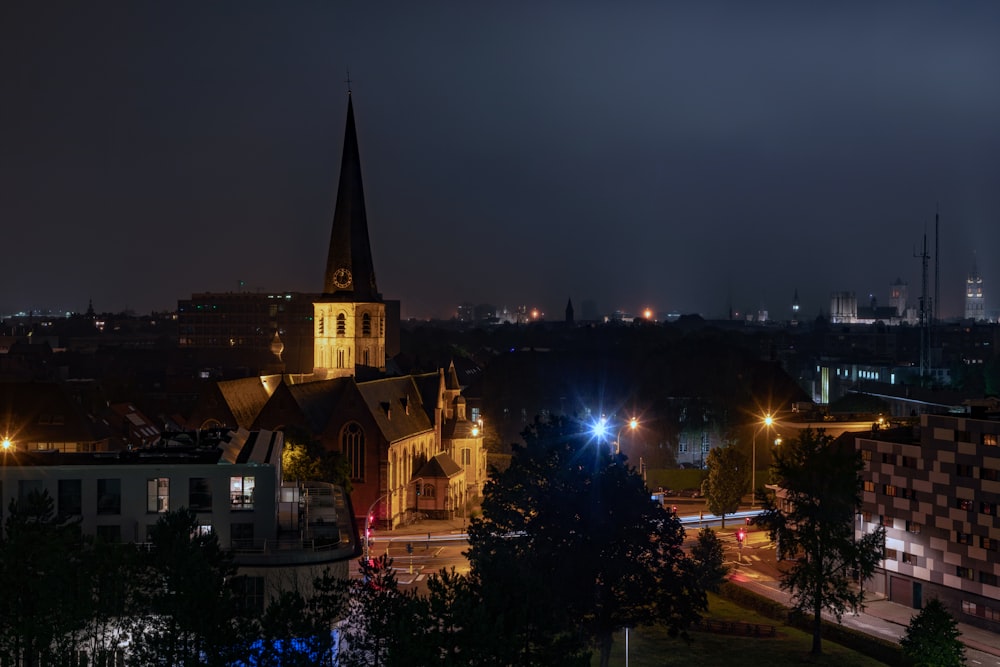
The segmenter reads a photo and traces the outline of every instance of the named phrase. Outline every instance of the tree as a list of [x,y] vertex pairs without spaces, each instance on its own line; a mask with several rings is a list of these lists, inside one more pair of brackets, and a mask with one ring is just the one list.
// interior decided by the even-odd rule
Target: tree
[[215,534],[198,531],[197,517],[192,510],[183,509],[162,514],[150,533],[151,546],[140,583],[147,614],[145,632],[138,636],[135,649],[138,658],[144,665],[191,665],[202,664],[227,665],[239,647],[240,630],[246,627],[234,589],[236,568],[230,553],[221,549]]
[[775,450],[771,473],[780,488],[779,493],[762,493],[763,511],[756,522],[769,530],[771,540],[777,540],[779,554],[795,557],[792,565],[782,576],[781,587],[791,592],[795,610],[813,613],[813,634],[812,653],[821,654],[821,611],[828,608],[839,621],[846,609],[856,610],[863,601],[863,590],[856,590],[851,583],[856,571],[862,580],[870,578],[882,555],[885,533],[882,527],[856,540],[854,533],[855,517],[861,506],[861,478],[862,460],[849,435],[836,441],[821,430],[805,429],[799,438]]
[[425,601],[412,590],[400,591],[393,571],[391,558],[383,555],[371,560],[359,559],[360,579],[351,581],[351,593],[347,606],[347,618],[338,655],[338,665],[345,667],[391,667],[418,664],[438,664],[429,653],[432,649],[424,639],[426,629],[422,621],[428,617]]
[[966,664],[964,644],[959,639],[960,633],[955,619],[938,599],[932,598],[917,615],[912,618],[900,641],[904,655],[908,661],[917,667],[960,667]]
[[547,422],[538,419],[524,434],[525,445],[514,445],[509,467],[501,472],[494,470],[484,490],[483,516],[473,520],[470,530],[469,571],[482,597],[482,604],[508,641],[502,664],[588,665],[591,646],[599,648],[600,665],[607,665],[614,631],[661,621],[673,635],[686,629],[707,603],[693,563],[682,550],[684,532],[679,520],[652,501],[640,475],[626,464],[626,456],[612,454],[607,444],[593,441],[577,421],[557,418]]
[[15,500],[9,504],[0,548],[0,663],[23,665],[27,667],[62,662],[70,657],[77,632],[83,628],[88,612],[83,591],[85,576],[82,571],[80,555],[84,546],[78,521],[68,521],[55,514],[53,500],[47,492],[31,491],[21,501]]
[[706,526],[699,532],[696,544],[691,547],[691,557],[695,564],[700,586],[708,591],[717,592],[720,586],[725,580],[730,568],[724,564],[724,550],[721,542],[713,529]]
[[283,429],[285,436],[285,443],[282,455],[282,472],[284,481],[322,481],[341,486],[349,494],[352,489],[349,461],[341,452],[327,450],[319,440],[309,431],[301,427],[289,426]]
[[721,517],[721,527],[725,529],[725,515],[734,513],[738,510],[739,504],[750,483],[750,469],[745,456],[731,443],[724,447],[714,448],[710,451],[707,458],[708,474],[705,487],[707,506],[712,513]]

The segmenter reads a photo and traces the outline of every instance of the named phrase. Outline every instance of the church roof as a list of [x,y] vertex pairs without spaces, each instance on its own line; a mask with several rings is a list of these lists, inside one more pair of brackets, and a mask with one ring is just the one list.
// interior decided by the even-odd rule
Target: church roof
[[270,394],[259,377],[249,377],[241,379],[217,382],[217,387],[234,419],[239,427],[249,429],[268,401]]
[[460,390],[461,386],[459,382],[454,362],[452,359],[447,372],[447,383],[446,388],[449,390]]
[[421,395],[412,376],[389,378],[357,384],[358,389],[383,435],[389,443],[395,442],[410,436],[433,429],[433,425],[422,403]]
[[359,153],[352,100],[349,93],[346,126],[341,166],[323,289],[323,300],[341,302],[381,302],[382,298],[377,288],[368,230]]
[[448,478],[453,477],[462,473],[462,469],[447,453],[442,453],[435,456],[429,460],[415,473],[414,477],[433,478]]
[[353,381],[351,377],[346,377],[291,385],[287,385],[288,392],[297,405],[307,422],[310,429],[315,433],[322,432],[334,411],[341,402],[343,396]]

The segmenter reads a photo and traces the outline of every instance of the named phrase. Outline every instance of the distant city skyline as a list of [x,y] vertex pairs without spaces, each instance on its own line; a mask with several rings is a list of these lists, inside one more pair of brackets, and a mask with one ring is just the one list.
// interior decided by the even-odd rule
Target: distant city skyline
[[[463,302],[536,307],[550,320],[563,318],[566,302],[594,301],[599,311],[698,313],[708,317],[765,309],[771,319],[788,320],[797,289],[804,320],[828,310],[831,293],[846,291],[887,304],[890,283],[905,280],[913,303],[921,296],[920,249],[925,231],[933,256],[935,209],[941,213],[940,317],[961,317],[966,276],[975,268],[983,279],[987,315],[1000,307],[1000,271],[994,258],[1000,241],[1000,39],[1000,4],[900,2],[806,6],[793,2],[617,7],[585,2],[494,6],[459,3],[278,6],[262,3],[80,4],[56,2],[8,7],[0,27],[5,104],[0,109],[5,159],[0,162],[0,213],[5,229],[0,314],[39,309],[84,312],[90,299],[99,312],[174,310],[178,301],[202,291],[320,291],[334,202],[350,69],[375,265],[384,298],[401,300],[403,318],[449,318]],[[930,258],[931,295],[937,257]]]

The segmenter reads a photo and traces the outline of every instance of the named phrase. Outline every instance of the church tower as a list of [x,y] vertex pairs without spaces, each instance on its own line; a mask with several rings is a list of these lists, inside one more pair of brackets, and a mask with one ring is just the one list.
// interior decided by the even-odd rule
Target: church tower
[[340,174],[322,295],[314,304],[314,374],[319,378],[354,376],[356,364],[385,370],[385,305],[377,287],[370,245],[352,100],[348,91],[347,119]]
[[973,269],[966,279],[966,289],[964,315],[965,320],[981,321],[985,319],[985,307],[983,287],[983,280],[977,269],[974,261]]

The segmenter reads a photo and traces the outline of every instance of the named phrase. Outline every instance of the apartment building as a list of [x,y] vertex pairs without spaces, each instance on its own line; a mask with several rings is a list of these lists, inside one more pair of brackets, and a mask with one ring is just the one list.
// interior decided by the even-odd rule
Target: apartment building
[[882,568],[864,585],[886,595],[893,601],[920,609],[929,598],[939,598],[959,621],[1000,632],[1000,445],[1000,421],[989,418],[924,414],[918,428],[878,432],[855,440],[864,460],[862,512],[855,527],[860,536],[879,524],[886,527],[886,547]]
[[164,513],[185,507],[196,512],[199,531],[215,533],[221,546],[232,551],[250,606],[262,611],[271,597],[292,587],[307,592],[314,578],[327,568],[346,578],[349,574],[349,561],[360,554],[360,543],[354,527],[349,495],[337,486],[323,483],[281,484],[282,433],[267,431],[215,431],[175,435],[154,447],[117,452],[84,453],[8,451],[0,454],[0,522],[4,519],[12,500],[26,498],[31,491],[48,492],[59,515],[80,518],[82,531],[107,541],[147,543],[150,531]]

